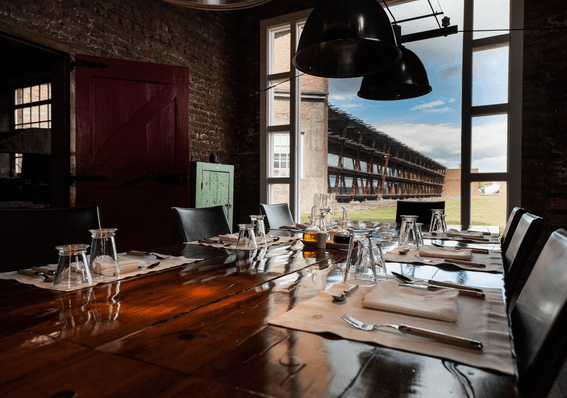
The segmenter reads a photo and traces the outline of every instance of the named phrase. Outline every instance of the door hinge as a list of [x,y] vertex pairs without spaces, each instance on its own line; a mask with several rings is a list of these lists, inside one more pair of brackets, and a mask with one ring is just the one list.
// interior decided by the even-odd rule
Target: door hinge
[[72,61],[70,64],[71,68],[74,69],[78,66],[92,68],[96,68],[105,69],[109,67],[110,66],[103,63],[89,61],[77,60],[76,61]]

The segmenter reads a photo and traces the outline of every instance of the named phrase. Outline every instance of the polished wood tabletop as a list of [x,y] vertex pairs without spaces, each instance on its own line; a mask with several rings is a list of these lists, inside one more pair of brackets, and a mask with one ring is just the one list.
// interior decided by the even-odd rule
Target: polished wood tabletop
[[[308,248],[283,243],[251,254],[195,245],[178,245],[155,250],[164,253],[204,259],[190,265],[155,272],[68,293],[60,293],[8,280],[0,280],[0,395],[4,397],[170,397],[174,396],[241,397],[516,397],[515,377],[436,358],[340,338],[331,334],[315,334],[268,325],[268,320],[291,309],[342,279],[341,266],[346,258],[346,251]],[[421,277],[439,277],[461,283],[468,280],[485,287],[502,287],[502,275],[420,266],[418,271]],[[408,270],[409,265],[391,264],[388,271]]]

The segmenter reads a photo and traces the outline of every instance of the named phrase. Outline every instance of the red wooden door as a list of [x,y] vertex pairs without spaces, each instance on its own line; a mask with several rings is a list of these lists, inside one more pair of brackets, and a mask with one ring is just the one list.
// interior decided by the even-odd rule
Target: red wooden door
[[117,228],[116,241],[118,250],[143,249],[172,244],[178,241],[170,206],[188,207],[189,193],[185,177],[189,171],[188,130],[188,68],[139,62],[84,56],[77,56],[76,77],[76,106],[77,138],[76,149],[77,169],[76,196],[77,206],[98,205],[100,209],[102,226],[106,228]]

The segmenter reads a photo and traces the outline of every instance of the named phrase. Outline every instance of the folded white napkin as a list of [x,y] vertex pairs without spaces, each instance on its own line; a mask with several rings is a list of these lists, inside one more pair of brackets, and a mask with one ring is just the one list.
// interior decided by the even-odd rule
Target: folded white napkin
[[447,232],[447,236],[450,237],[457,237],[464,238],[479,239],[486,240],[487,238],[483,232],[481,231],[459,231],[455,229],[449,229]]
[[410,287],[400,286],[396,280],[385,280],[380,282],[363,298],[362,307],[385,311],[400,313],[414,316],[439,320],[449,322],[456,322],[458,318],[457,305],[458,290],[454,289],[440,289],[436,291],[428,291]]
[[430,245],[426,245],[421,248],[419,252],[419,256],[424,257],[431,257],[453,259],[457,259],[461,260],[470,261],[472,257],[472,250],[468,249],[457,250],[453,249],[436,247]]
[[238,239],[238,233],[232,233],[234,234],[219,235],[219,240],[222,241],[229,243],[236,243]]

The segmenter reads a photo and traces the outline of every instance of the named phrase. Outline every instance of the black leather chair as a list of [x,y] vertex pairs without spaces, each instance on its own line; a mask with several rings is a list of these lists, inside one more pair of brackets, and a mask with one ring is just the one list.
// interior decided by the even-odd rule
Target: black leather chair
[[518,388],[522,397],[538,398],[547,396],[563,365],[567,356],[567,278],[567,231],[560,229],[552,233],[541,252],[531,273],[511,313],[511,325],[518,370]]
[[507,223],[502,235],[501,240],[501,249],[503,254],[505,253],[509,245],[511,239],[520,219],[522,215],[526,213],[526,210],[520,207],[514,207],[511,212],[508,218]]
[[[524,213],[521,217],[511,239],[507,251],[503,255],[504,279],[506,290],[506,295],[510,306],[513,306],[513,302],[518,295],[520,287],[521,278],[525,271],[525,267],[527,260],[535,245],[543,229],[543,219],[530,213]],[[529,269],[525,274],[529,276]]]
[[231,229],[223,205],[203,208],[186,208],[172,207],[172,209],[179,237],[182,242],[190,242],[213,237],[223,234],[231,234]]
[[83,243],[84,244],[91,244],[91,234],[88,229],[101,229],[99,210],[97,206],[82,207],[55,209],[0,209],[0,248],[1,252],[0,259],[0,272],[4,272],[58,263],[58,251],[54,248],[59,245]]
[[417,223],[423,223],[423,228],[428,231],[430,225],[432,217],[432,209],[445,209],[445,201],[428,202],[406,201],[397,201],[396,218],[396,223],[401,223],[401,215],[418,215]]
[[295,222],[292,215],[288,203],[282,203],[280,204],[260,204],[261,209],[261,213],[266,216],[266,229],[277,229],[283,226],[294,226]]

